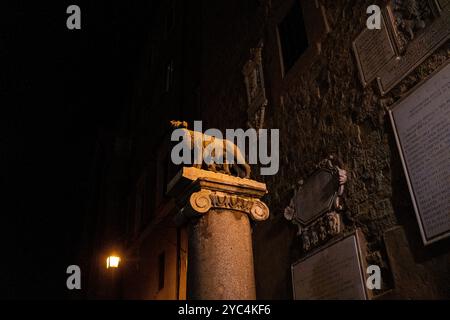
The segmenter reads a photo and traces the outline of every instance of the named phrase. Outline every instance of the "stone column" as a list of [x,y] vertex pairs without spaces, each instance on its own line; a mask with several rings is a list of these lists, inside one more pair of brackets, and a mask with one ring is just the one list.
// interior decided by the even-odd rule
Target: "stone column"
[[182,208],[175,218],[178,224],[188,223],[189,237],[188,256],[187,299],[256,299],[253,261],[252,242],[250,220],[259,221],[267,219],[269,215],[269,208],[259,200],[267,192],[265,184],[250,180],[193,168],[183,168],[179,175],[169,184],[170,193],[175,197]]

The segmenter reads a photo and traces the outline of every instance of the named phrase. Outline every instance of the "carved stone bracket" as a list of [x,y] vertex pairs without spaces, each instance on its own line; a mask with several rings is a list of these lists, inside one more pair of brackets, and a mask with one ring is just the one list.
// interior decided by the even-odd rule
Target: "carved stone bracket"
[[315,247],[325,242],[330,239],[339,234],[343,231],[343,227],[342,218],[340,214],[336,212],[331,212],[318,219],[312,224],[308,226],[304,227],[299,226],[299,231],[301,228],[301,234],[298,234],[301,236],[303,249],[305,251],[309,251],[311,247]]
[[262,128],[264,124],[264,119],[265,109],[268,103],[265,92],[264,75],[262,63],[262,51],[263,45],[262,40],[257,47],[250,50],[250,59],[247,61],[242,70],[247,91],[248,111],[247,109],[248,117],[248,126],[258,130]]
[[[323,194],[317,194],[317,203],[319,203],[319,197],[324,197],[330,200],[321,204],[325,206],[313,215],[301,211],[303,205],[302,201],[315,201],[307,196],[311,194],[305,189],[312,188],[316,189],[321,184],[315,184],[316,182],[307,181],[306,184],[302,179],[300,182],[300,187],[291,200],[288,207],[285,208],[284,213],[285,218],[290,221],[298,227],[297,235],[301,237],[303,250],[306,252],[313,248],[326,242],[330,239],[342,233],[344,229],[342,218],[340,213],[343,209],[342,196],[344,192],[344,186],[347,181],[347,172],[336,164],[332,156],[320,162],[316,167],[316,171],[309,179],[315,180],[319,173],[323,173],[325,177],[327,174],[332,176],[327,181],[327,185],[335,181],[335,187],[330,190],[323,191]],[[314,208],[316,211],[316,204],[308,206],[303,206],[303,208]]]

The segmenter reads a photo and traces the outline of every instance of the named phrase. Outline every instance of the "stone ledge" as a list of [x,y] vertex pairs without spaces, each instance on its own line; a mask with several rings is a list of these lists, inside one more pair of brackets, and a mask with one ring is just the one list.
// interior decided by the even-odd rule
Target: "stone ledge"
[[167,194],[173,197],[177,197],[193,189],[207,189],[215,191],[227,191],[239,195],[259,198],[267,193],[267,189],[265,183],[258,182],[250,179],[236,177],[220,173],[217,173],[193,167],[183,167],[179,172],[169,183],[167,187]]
[[177,175],[168,184],[167,193],[170,197],[174,198],[180,210],[174,217],[176,225],[182,225],[191,218],[200,216],[207,213],[213,209],[219,209],[231,211],[238,211],[248,215],[252,220],[257,221],[266,220],[269,216],[269,208],[259,199],[267,193],[266,184],[249,179],[240,178],[220,173],[217,173],[192,167],[183,167]]

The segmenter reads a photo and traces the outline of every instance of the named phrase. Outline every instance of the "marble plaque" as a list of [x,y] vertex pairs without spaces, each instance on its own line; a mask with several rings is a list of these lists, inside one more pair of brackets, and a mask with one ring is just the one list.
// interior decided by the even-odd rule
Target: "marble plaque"
[[361,249],[358,235],[355,233],[293,264],[291,268],[292,276],[294,299],[297,300],[363,300],[368,299],[363,272],[363,267]]
[[390,110],[390,115],[408,184],[423,240],[426,245],[450,236],[450,65],[448,61],[443,67],[411,92]]
[[420,10],[424,19],[409,20],[400,18],[409,15],[407,6],[400,5],[400,10],[397,2],[392,1],[383,9],[382,30],[369,30],[365,28],[353,42],[353,48],[356,58],[361,81],[364,87],[376,79],[382,95],[386,94],[408,75],[435,51],[450,39],[450,0],[429,0],[420,4]]
[[389,21],[388,25],[396,46],[397,52],[403,55],[412,41],[418,37],[421,33],[426,32],[429,26],[439,14],[439,6],[435,0],[423,0],[414,3],[414,0],[407,4],[404,0],[389,0],[384,12]]
[[388,29],[386,25],[385,14],[380,22],[382,22],[380,31],[376,29],[372,30],[365,28],[353,43],[353,48],[357,62],[360,78],[364,86],[373,81],[378,76],[378,71],[392,59],[396,57],[395,49],[388,32]]
[[295,214],[294,219],[303,224],[307,224],[332,208],[339,186],[338,178],[329,170],[325,169],[320,169],[307,179],[306,183],[298,191],[295,196],[294,204],[295,208]]
[[381,93],[384,94],[391,90],[396,85],[407,75],[450,38],[450,6],[447,5],[443,10],[440,17],[434,20],[429,26],[412,41],[409,43],[405,52],[399,59],[391,59],[383,68],[379,70],[379,74],[377,78]]

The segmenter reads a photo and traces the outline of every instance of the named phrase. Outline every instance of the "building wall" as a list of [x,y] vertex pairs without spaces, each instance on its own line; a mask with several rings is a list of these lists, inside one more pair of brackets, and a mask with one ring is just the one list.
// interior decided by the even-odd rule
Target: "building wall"
[[[450,260],[449,241],[445,240],[425,248],[421,242],[418,226],[388,116],[387,111],[402,95],[450,58],[449,42],[445,44],[385,96],[381,96],[376,84],[363,88],[358,77],[357,65],[352,50],[352,42],[363,29],[367,18],[366,9],[373,1],[352,1],[344,0],[322,1],[330,29],[321,42],[321,52],[312,59],[298,62],[283,79],[280,64],[280,55],[275,26],[293,1],[268,1],[218,1],[224,6],[208,3],[203,4],[203,18],[209,26],[203,29],[202,102],[203,118],[209,127],[221,128],[246,128],[246,94],[241,71],[251,48],[256,46],[260,39],[264,41],[263,62],[266,87],[269,103],[266,113],[265,128],[280,128],[280,170],[275,176],[258,176],[258,170],[254,170],[254,178],[267,183],[269,193],[265,200],[271,211],[271,219],[254,226],[254,253],[258,299],[292,298],[290,264],[300,256],[299,243],[295,238],[296,229],[283,218],[283,210],[288,205],[299,180],[309,176],[319,161],[333,154],[342,161],[350,176],[345,196],[347,227],[361,227],[368,242],[369,260],[382,266],[384,297],[421,298],[450,298]],[[310,28],[307,32],[310,36],[315,31]]]
[[[184,230],[180,230],[179,239],[177,243],[177,229],[169,218],[154,227],[149,235],[143,238],[143,241],[133,250],[128,254],[130,257],[123,270],[122,287],[122,298],[130,299],[169,300],[184,299],[186,294],[187,237]],[[161,265],[160,256],[164,255],[164,264]],[[162,285],[160,283],[161,271],[163,280]],[[178,264],[181,267],[179,273],[177,272]],[[178,250],[180,256],[176,255]],[[162,266],[164,271],[160,270]]]

